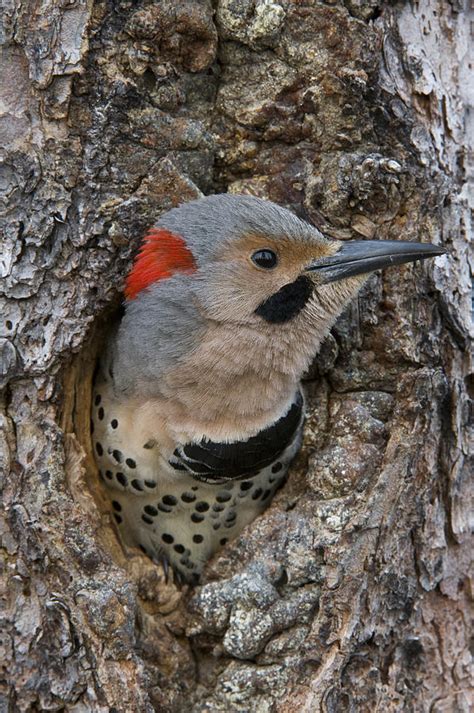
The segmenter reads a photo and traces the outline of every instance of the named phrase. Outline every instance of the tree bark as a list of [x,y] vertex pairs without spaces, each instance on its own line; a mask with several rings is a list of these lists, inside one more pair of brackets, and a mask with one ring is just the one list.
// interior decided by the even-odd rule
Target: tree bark
[[[3,591],[4,711],[408,711],[469,711],[473,704],[468,652],[470,603],[469,476],[473,468],[468,415],[473,386],[468,315],[470,281],[468,167],[472,149],[467,102],[473,96],[468,57],[469,17],[461,2],[438,0],[393,3],[376,0],[265,0],[101,1],[22,0],[4,5],[0,120],[4,222],[2,245],[1,412]],[[331,236],[423,240],[446,245],[449,256],[374,275],[330,334],[305,381],[309,405],[304,448],[272,506],[209,564],[201,587],[178,587],[144,556],[120,547],[91,460],[89,430],[90,387],[96,356],[110,322],[118,316],[123,279],[143,232],[165,210],[202,193],[250,192],[284,204]]]

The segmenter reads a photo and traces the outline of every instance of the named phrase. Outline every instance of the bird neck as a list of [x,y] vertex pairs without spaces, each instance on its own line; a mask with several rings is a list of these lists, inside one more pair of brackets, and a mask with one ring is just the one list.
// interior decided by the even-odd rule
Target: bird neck
[[252,436],[282,416],[292,403],[302,375],[308,367],[341,308],[341,302],[330,300],[323,290],[313,296],[304,309],[293,319],[281,325],[269,324],[262,320],[247,324],[208,320],[193,305],[192,300],[173,300],[176,291],[164,301],[162,289],[159,300],[154,299],[152,292],[136,299],[128,308],[117,337],[112,358],[116,393],[140,406],[151,420],[165,421],[167,431],[185,442],[205,437],[215,441],[244,439]]
[[319,347],[319,334],[316,328],[301,327],[296,321],[281,327],[276,334],[274,325],[256,327],[219,323],[209,324],[197,347],[162,374],[160,381],[161,396],[166,399],[167,418],[174,433],[181,438],[200,440],[203,436],[214,441],[247,439],[282,417],[293,403],[301,377]]

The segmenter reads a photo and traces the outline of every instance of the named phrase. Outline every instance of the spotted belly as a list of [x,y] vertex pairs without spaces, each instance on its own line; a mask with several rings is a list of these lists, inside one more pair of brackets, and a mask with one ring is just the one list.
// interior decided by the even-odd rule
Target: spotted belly
[[115,398],[110,384],[103,382],[98,384],[93,394],[92,427],[93,445],[101,479],[109,491],[113,517],[123,542],[128,545],[136,547],[156,561],[166,561],[187,581],[196,582],[207,560],[221,547],[234,538],[267,507],[286,476],[289,464],[299,448],[301,439],[301,416],[286,447],[280,443],[278,457],[268,463],[268,448],[261,467],[248,468],[241,476],[233,471],[229,479],[222,472],[203,475],[202,466],[197,474],[189,469],[197,467],[196,450],[180,450],[181,455],[187,453],[194,457],[191,463],[176,456],[177,450],[167,452],[151,439],[145,441],[136,433],[129,413]]

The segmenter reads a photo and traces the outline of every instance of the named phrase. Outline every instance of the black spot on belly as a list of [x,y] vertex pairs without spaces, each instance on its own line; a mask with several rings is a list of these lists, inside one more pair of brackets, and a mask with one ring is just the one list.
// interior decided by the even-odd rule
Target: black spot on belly
[[215,523],[214,523],[212,527],[213,527],[214,530],[216,530],[220,529],[221,525],[221,523],[219,522]]
[[131,486],[138,491],[143,491],[143,487],[141,482],[139,480],[135,479],[134,478],[131,482]]
[[101,402],[101,395],[99,394],[97,394],[94,401],[95,406],[99,406],[99,405]]
[[119,483],[120,484],[124,487],[126,487],[128,483],[126,476],[121,472],[117,472],[116,474],[116,478]]
[[203,536],[199,534],[197,534],[192,537],[194,543],[198,544],[203,542]]
[[155,488],[157,484],[155,481],[147,480],[145,480],[144,483],[146,486],[147,487],[151,489]]
[[149,517],[146,515],[142,515],[141,518],[146,524],[153,524],[153,520]]
[[157,506],[158,510],[165,513],[169,513],[172,512],[172,508],[161,503],[160,502]]
[[216,497],[216,501],[219,503],[223,503],[229,501],[232,497],[230,493],[223,491],[222,491],[218,493]]
[[122,522],[122,518],[119,514],[115,513],[114,512],[114,517],[117,524],[121,524]]
[[144,512],[153,517],[158,515],[158,510],[154,507],[151,505],[146,505],[144,508]]
[[173,549],[179,554],[180,554],[184,553],[185,549],[185,547],[181,544],[176,544]]
[[116,429],[118,427],[118,423],[117,419],[112,419],[112,422],[111,420],[110,424],[113,429]]
[[226,517],[224,525],[226,528],[230,528],[234,526],[236,521],[237,515],[235,512],[229,512],[227,516]]
[[105,477],[110,480],[111,478],[112,480],[113,475],[112,471],[108,470],[106,470],[105,473]]
[[228,538],[222,538],[220,541],[220,545],[223,546],[228,542]]
[[267,499],[270,495],[271,494],[271,490],[265,490],[262,496],[262,501]]
[[100,407],[98,410],[98,416],[99,420],[103,420],[104,418],[104,411],[103,407]]
[[97,442],[96,445],[96,450],[98,455],[101,456],[103,455],[103,448],[100,442]]
[[203,521],[205,519],[204,516],[200,515],[196,513],[192,513],[191,518],[191,520],[195,523],[199,523]]
[[217,504],[214,504],[211,509],[217,513],[222,512],[225,510],[225,505]]
[[181,494],[181,498],[183,502],[187,503],[191,503],[195,501],[196,500],[196,496],[192,493],[188,492],[185,492]]
[[199,501],[195,506],[196,511],[201,512],[206,512],[208,509],[209,511],[209,505],[208,503],[204,501]]
[[279,290],[259,305],[254,313],[262,317],[265,321],[275,324],[284,323],[295,317],[305,307],[313,292],[314,285],[311,279],[307,275],[302,275],[293,282],[285,285]]
[[271,469],[272,473],[276,473],[282,470],[283,466],[284,465],[280,462],[278,462],[274,464]]
[[262,494],[262,488],[257,488],[252,495],[252,498],[253,500],[257,500]]
[[174,538],[172,535],[165,533],[162,536],[162,540],[167,544],[171,544],[174,542]]
[[122,509],[122,507],[119,502],[115,501],[112,501],[112,507],[118,512],[120,512]]
[[123,456],[120,450],[115,449],[112,451],[112,455],[115,460],[117,463],[121,463],[122,461]]
[[172,506],[176,505],[178,501],[176,497],[171,495],[167,495],[163,496],[162,501],[165,505]]
[[240,488],[242,491],[246,491],[253,487],[253,483],[250,481],[244,481],[240,484]]

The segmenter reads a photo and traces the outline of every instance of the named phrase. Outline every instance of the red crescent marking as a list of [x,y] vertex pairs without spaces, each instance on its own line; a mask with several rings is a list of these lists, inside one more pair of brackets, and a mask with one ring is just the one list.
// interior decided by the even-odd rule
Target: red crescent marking
[[157,281],[171,277],[176,272],[194,272],[197,268],[192,252],[187,247],[183,238],[165,229],[153,228],[145,236],[143,244],[126,281],[125,290],[125,295],[128,300],[134,299],[140,291]]

